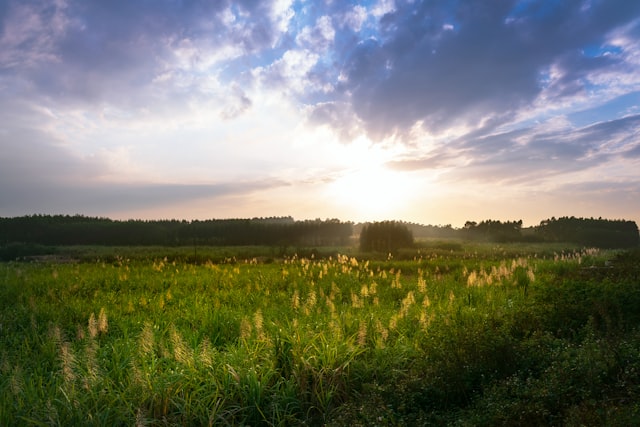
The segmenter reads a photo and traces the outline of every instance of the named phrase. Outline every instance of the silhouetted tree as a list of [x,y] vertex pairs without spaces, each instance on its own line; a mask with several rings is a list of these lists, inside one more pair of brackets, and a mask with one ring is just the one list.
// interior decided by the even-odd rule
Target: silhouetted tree
[[576,243],[588,246],[593,246],[605,248],[622,248],[637,247],[640,241],[637,224],[633,221],[586,218],[577,218],[573,216],[569,217],[553,218],[541,221],[540,225],[536,227],[535,232],[539,236],[545,241],[556,242],[569,242]]
[[411,232],[405,224],[395,221],[385,221],[366,224],[362,229],[360,236],[360,249],[363,251],[394,252],[398,249],[413,246],[413,236]]
[[232,245],[259,245],[280,246],[295,245],[316,246],[320,245],[337,246],[348,244],[353,230],[351,222],[342,222],[336,219],[305,221],[294,221],[292,217],[268,218],[181,221],[175,220],[144,221],[138,220],[118,221],[102,218],[95,218],[80,216],[55,216],[35,215],[13,218],[0,218],[0,245],[5,246],[14,242],[47,245]]
[[521,240],[522,236],[521,234],[522,220],[516,221],[510,221],[502,222],[498,220],[486,220],[479,223],[472,221],[468,221],[465,223],[463,231],[466,238],[474,240],[478,240],[498,242],[512,242]]

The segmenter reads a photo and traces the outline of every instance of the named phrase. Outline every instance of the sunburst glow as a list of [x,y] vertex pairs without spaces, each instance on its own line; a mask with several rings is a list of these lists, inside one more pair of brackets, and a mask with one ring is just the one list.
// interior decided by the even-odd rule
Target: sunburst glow
[[405,209],[411,200],[415,184],[406,174],[390,170],[381,165],[371,164],[358,169],[350,170],[332,183],[329,187],[329,196],[333,198],[336,203],[344,207],[345,211],[353,212],[356,216],[372,220],[388,219]]

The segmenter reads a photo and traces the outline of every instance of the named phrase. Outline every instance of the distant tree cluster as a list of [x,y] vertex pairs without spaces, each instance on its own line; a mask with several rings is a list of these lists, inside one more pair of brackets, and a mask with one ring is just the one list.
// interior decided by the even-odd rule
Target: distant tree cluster
[[462,232],[464,237],[471,240],[478,240],[500,242],[513,242],[522,240],[522,235],[521,231],[523,222],[522,220],[516,221],[509,221],[503,222],[495,220],[486,220],[479,223],[471,221],[467,221]]
[[[414,238],[438,238],[443,239],[456,238],[460,238],[459,230],[452,227],[452,224],[442,225],[426,225],[410,222],[400,221],[399,223],[407,227],[412,234]],[[368,223],[356,223],[353,229],[355,235],[360,235],[361,231]]]
[[633,221],[623,220],[609,220],[600,218],[596,219],[592,218],[561,217],[557,219],[553,218],[542,221],[539,226],[535,228],[535,234],[545,241],[560,242],[572,242],[587,246],[593,246],[605,248],[622,248],[637,247],[640,243],[639,233],[637,224]]
[[0,218],[0,246],[5,249],[13,243],[23,244],[35,251],[38,247],[32,245],[105,245],[109,246],[128,245],[155,245],[168,246],[201,245],[232,246],[248,245],[285,246],[344,246],[349,244],[354,231],[360,234],[360,247],[364,251],[393,252],[400,248],[411,247],[415,236],[423,238],[458,238],[468,240],[500,242],[534,241],[543,242],[564,242],[606,248],[620,248],[637,247],[640,243],[638,227],[634,221],[568,217],[554,218],[542,221],[539,226],[523,229],[522,220],[508,221],[485,220],[480,222],[467,221],[462,229],[455,229],[450,226],[424,226],[417,224],[395,221],[378,222],[354,225],[337,219],[296,221],[290,217],[255,218],[249,219],[214,219],[201,221],[169,220],[156,220],[150,221],[136,220],[120,221],[102,218],[80,216],[46,215],[35,215],[11,218]]
[[508,221],[504,222],[492,220],[486,220],[479,223],[472,221],[467,221],[461,231],[461,237],[470,240],[501,242],[535,241],[540,242],[563,242],[605,248],[622,248],[637,247],[640,242],[639,234],[637,225],[634,221],[568,217],[563,217],[558,219],[554,218],[542,221],[538,226],[526,230],[522,230],[522,221]]
[[376,222],[365,224],[362,228],[360,235],[360,250],[368,252],[374,251],[379,252],[394,252],[401,248],[412,247],[414,242],[413,235],[406,225],[400,222],[394,221],[384,221],[382,222]]
[[199,221],[159,220],[148,221],[136,220],[120,221],[103,218],[97,218],[81,216],[62,216],[35,215],[12,218],[0,218],[0,243],[5,245],[12,242],[47,245],[156,245],[173,246],[199,244],[204,245],[261,245],[276,246],[298,245],[311,246],[334,246],[347,245],[351,237],[353,224],[349,222],[342,222],[336,219],[296,221],[292,217],[210,220]]

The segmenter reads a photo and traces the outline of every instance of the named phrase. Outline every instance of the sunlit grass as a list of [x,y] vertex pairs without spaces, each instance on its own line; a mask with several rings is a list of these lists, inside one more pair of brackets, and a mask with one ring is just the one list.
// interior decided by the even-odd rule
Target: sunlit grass
[[[147,259],[135,257],[97,258],[69,264],[10,263],[1,265],[0,331],[4,341],[0,354],[0,425],[44,424],[75,425],[245,424],[286,425],[304,423],[350,423],[432,421],[451,421],[447,414],[458,413],[474,420],[473,404],[483,409],[489,388],[498,400],[513,381],[542,381],[536,372],[553,369],[547,360],[559,357],[558,340],[582,334],[584,328],[621,333],[636,326],[620,326],[630,319],[616,306],[619,296],[611,291],[608,305],[594,308],[588,305],[571,306],[574,325],[548,299],[562,275],[579,273],[584,266],[601,265],[609,255],[590,250],[558,252],[544,256],[520,249],[484,247],[452,253],[422,250],[406,260],[363,260],[348,254],[315,259],[292,256],[265,264],[252,257],[220,263],[189,263],[158,257]],[[588,351],[605,358],[602,366],[616,370],[622,362],[609,361],[596,336]],[[539,343],[542,354],[529,355],[527,347]],[[635,368],[637,347],[627,348]],[[564,298],[577,287],[557,290]],[[567,345],[582,349],[580,341],[567,341]],[[374,410],[368,406],[381,402],[385,405]],[[523,385],[519,393],[534,393]],[[629,379],[637,389],[636,377]]]

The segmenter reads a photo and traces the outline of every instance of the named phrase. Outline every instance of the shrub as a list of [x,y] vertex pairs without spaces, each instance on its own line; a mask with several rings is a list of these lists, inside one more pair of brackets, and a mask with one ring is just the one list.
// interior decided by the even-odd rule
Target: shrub
[[405,224],[395,221],[384,221],[371,223],[364,226],[361,232],[360,239],[360,250],[369,252],[373,251],[380,252],[395,252],[401,248],[412,247],[414,242],[412,233]]

